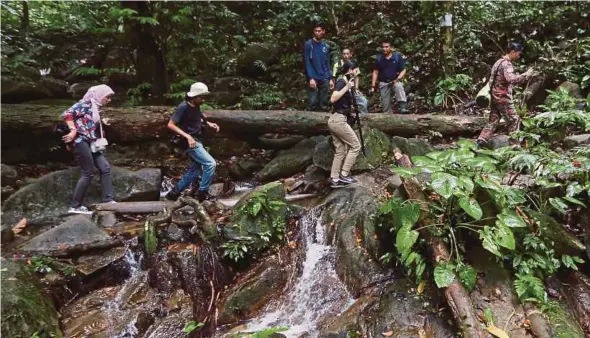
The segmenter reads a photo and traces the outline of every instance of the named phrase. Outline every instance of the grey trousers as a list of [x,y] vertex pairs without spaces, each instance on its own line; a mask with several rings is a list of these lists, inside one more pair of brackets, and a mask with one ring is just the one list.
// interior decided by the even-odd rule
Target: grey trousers
[[71,207],[77,208],[81,206],[83,202],[92,179],[94,175],[94,167],[98,168],[101,178],[103,198],[103,202],[109,202],[113,200],[112,183],[109,164],[105,158],[102,152],[92,153],[88,142],[83,141],[74,145],[74,154],[81,170],[81,175],[76,185],[73,196]]
[[405,92],[402,84],[399,81],[392,85],[391,83],[383,82],[379,82],[379,87],[381,99],[381,106],[384,113],[392,114],[392,89],[395,94],[396,101],[401,102],[405,102],[407,101]]

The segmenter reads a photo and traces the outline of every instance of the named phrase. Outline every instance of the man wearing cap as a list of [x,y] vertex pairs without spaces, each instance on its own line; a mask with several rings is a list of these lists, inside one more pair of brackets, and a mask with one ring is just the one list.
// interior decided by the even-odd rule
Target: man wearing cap
[[189,159],[189,168],[181,179],[171,191],[165,197],[170,200],[176,200],[184,190],[202,174],[200,185],[197,193],[197,197],[200,202],[211,199],[208,190],[212,182],[216,166],[216,161],[205,149],[200,139],[203,123],[212,128],[217,132],[219,131],[219,125],[207,121],[204,115],[201,111],[200,106],[205,100],[205,97],[210,94],[207,87],[204,83],[198,82],[192,85],[189,92],[186,95],[185,101],[178,106],[168,123],[168,128],[183,137],[183,144]]

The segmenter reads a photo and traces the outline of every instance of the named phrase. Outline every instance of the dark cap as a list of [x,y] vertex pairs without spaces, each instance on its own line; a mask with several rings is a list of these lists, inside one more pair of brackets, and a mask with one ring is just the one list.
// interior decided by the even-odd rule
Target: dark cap
[[342,65],[339,70],[339,74],[346,74],[349,70],[353,69],[358,68],[358,66],[356,62],[352,60],[349,60]]

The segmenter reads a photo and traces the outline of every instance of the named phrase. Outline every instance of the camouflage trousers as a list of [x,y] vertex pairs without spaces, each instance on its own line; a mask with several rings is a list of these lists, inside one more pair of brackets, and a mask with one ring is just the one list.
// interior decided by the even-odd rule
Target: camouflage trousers
[[488,122],[479,135],[478,140],[488,141],[492,137],[498,126],[502,115],[506,118],[508,134],[518,130],[520,121],[514,105],[511,99],[500,99],[494,98],[492,104]]

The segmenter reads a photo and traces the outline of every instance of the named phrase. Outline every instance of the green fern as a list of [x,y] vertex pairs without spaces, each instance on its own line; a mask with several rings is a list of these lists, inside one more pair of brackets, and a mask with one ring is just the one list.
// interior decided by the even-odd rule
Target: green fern
[[515,290],[521,301],[525,302],[546,303],[547,301],[547,295],[543,281],[536,277],[531,275],[516,274],[517,279],[514,282]]

